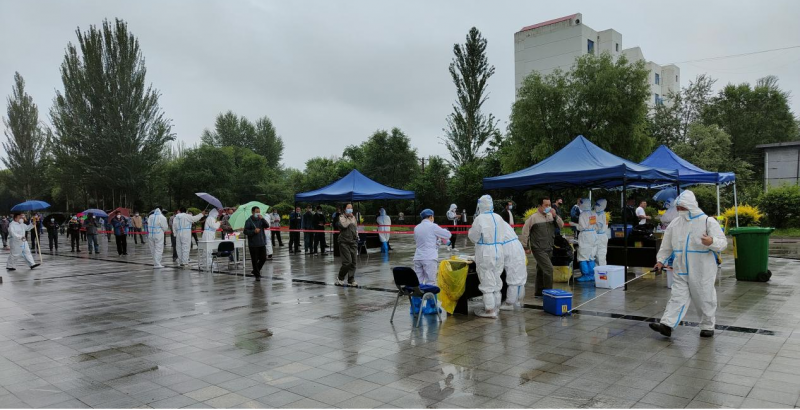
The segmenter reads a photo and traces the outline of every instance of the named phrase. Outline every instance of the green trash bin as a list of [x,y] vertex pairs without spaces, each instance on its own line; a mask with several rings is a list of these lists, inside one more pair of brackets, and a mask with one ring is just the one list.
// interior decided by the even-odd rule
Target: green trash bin
[[737,280],[746,281],[756,281],[765,282],[769,280],[772,274],[768,269],[769,241],[769,237],[775,228],[752,227],[731,228],[729,231],[733,238],[733,249],[735,261],[735,272]]

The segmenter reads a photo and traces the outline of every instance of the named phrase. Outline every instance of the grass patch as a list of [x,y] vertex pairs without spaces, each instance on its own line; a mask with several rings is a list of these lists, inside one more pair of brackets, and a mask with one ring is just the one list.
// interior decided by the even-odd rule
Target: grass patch
[[771,236],[776,237],[800,237],[800,228],[784,228],[782,229],[777,229],[773,232]]

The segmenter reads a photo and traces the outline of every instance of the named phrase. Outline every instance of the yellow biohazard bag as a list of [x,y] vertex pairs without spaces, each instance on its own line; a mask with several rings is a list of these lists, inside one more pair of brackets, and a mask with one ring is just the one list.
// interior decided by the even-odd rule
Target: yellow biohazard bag
[[439,300],[443,309],[449,314],[453,314],[456,305],[458,300],[463,294],[465,290],[466,279],[468,271],[468,266],[466,261],[457,259],[441,260],[438,270],[438,285],[440,289]]
[[571,264],[567,266],[553,266],[553,283],[564,283],[568,282],[572,275],[572,268]]

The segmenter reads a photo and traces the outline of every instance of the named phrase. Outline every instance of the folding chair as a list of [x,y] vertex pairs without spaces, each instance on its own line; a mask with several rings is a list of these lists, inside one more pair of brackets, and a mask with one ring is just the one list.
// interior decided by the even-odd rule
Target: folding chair
[[369,260],[370,254],[369,254],[366,243],[367,242],[366,238],[362,238],[359,234],[359,238],[357,244],[357,256],[362,256],[360,255],[365,254],[367,257],[368,262]]
[[235,246],[233,242],[229,241],[224,241],[219,243],[217,251],[212,252],[212,260],[211,273],[214,274],[214,265],[216,262],[217,258],[227,258],[231,256],[235,250]]
[[[435,295],[440,292],[439,287],[431,285],[420,285],[419,281],[414,270],[408,267],[396,267],[392,269],[395,283],[398,289],[398,292],[395,305],[389,322],[393,324],[393,318],[395,314],[400,298],[404,296],[408,297],[410,303],[412,296],[421,297],[422,301],[418,315],[417,322],[415,327],[419,327],[423,315],[422,311],[425,304],[426,300],[435,300]],[[440,312],[437,306],[437,316],[440,323],[442,321]]]

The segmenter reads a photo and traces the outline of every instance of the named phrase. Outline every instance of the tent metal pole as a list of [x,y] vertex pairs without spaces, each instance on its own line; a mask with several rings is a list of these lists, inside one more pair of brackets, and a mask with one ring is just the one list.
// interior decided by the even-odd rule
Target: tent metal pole
[[416,200],[414,197],[413,204],[413,208],[415,225],[418,224],[418,219],[417,219],[419,216],[417,212],[415,211],[417,210],[416,205]]
[[719,182],[717,182],[716,186],[717,204],[717,216],[721,215],[720,214],[720,189]]
[[[624,258],[625,264],[624,269],[625,285],[624,290],[627,291],[628,287],[627,283],[629,279],[628,278],[628,243],[629,237],[627,227],[627,221],[625,209],[625,204],[623,201],[622,208],[623,233],[624,243]],[[627,179],[625,176],[623,179],[623,188],[622,193],[623,199],[627,194]]]
[[736,225],[737,229],[739,227],[738,212],[738,203],[736,186],[736,182],[734,182],[733,187],[734,198],[735,216]]

